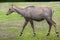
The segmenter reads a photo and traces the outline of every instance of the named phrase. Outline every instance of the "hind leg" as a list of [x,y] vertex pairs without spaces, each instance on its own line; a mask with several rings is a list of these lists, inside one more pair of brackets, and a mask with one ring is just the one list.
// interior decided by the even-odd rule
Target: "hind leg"
[[[55,27],[56,36],[58,37],[59,36],[58,33],[56,26],[56,24],[52,19],[48,17],[46,20]],[[50,29],[51,29],[51,28],[50,27]],[[49,34],[49,33],[48,32],[48,34]]]
[[50,33],[52,25],[48,20],[47,22],[49,25],[49,29],[47,35],[48,37],[50,34]]
[[53,24],[55,28],[55,32],[57,37],[59,36],[58,33],[57,26],[56,28],[56,24],[53,20],[51,21],[55,24]]

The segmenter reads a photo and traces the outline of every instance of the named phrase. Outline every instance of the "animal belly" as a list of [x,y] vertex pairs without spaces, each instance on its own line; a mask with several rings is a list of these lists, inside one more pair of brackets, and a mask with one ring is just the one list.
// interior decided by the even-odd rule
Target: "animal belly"
[[39,21],[43,21],[45,19],[43,18],[41,19],[34,19],[32,20]]
[[41,21],[45,19],[42,17],[32,17],[32,19],[36,21]]

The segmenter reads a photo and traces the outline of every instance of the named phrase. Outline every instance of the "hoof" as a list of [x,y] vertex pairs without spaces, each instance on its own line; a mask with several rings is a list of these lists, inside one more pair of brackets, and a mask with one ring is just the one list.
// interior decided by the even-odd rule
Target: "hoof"
[[56,36],[59,37],[59,35]]
[[45,36],[49,36],[49,32],[48,34]]
[[20,35],[21,37],[23,33],[21,33]]
[[56,36],[59,37],[58,33],[59,34],[60,33],[56,32]]
[[20,36],[22,36],[21,34]]
[[33,36],[34,36],[35,38],[36,34],[35,32]]

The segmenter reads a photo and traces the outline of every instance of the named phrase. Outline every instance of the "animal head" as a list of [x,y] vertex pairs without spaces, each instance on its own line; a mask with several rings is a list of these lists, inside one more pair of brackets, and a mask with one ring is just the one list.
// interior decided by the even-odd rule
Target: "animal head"
[[11,6],[8,10],[6,15],[8,15],[16,11],[14,9],[13,7],[14,7],[12,4]]

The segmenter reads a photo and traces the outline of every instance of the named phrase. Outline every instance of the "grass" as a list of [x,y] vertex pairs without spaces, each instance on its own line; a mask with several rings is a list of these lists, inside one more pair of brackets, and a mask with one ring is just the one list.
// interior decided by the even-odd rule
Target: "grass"
[[[25,18],[21,17],[22,16],[16,13],[14,13],[8,16],[5,15],[8,10],[8,9],[12,3],[0,3],[0,40],[60,40],[60,37],[56,37],[53,25],[52,28],[50,36],[47,37],[46,35],[49,27],[48,26],[48,25],[46,21],[39,22],[35,22],[34,20],[35,29],[36,35],[37,36],[33,37],[33,32],[30,24],[27,25],[24,31],[22,36],[21,37],[19,36],[22,29],[22,27],[24,19]],[[16,2],[12,4],[19,6],[20,7],[25,7],[31,5],[33,5],[38,7],[42,6],[40,7],[47,7],[45,6],[51,7],[55,10],[53,16],[53,20],[57,23],[57,27],[58,31],[60,32],[60,2],[20,2],[16,3]],[[60,34],[59,32],[59,34],[60,36]]]

